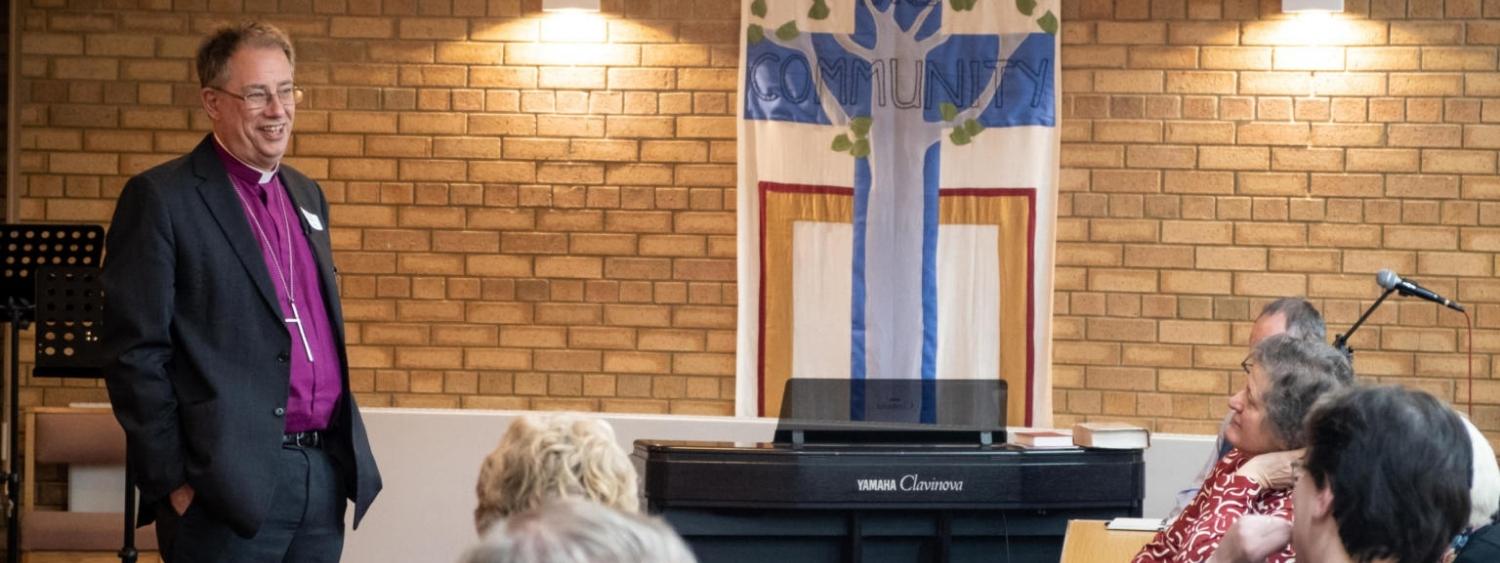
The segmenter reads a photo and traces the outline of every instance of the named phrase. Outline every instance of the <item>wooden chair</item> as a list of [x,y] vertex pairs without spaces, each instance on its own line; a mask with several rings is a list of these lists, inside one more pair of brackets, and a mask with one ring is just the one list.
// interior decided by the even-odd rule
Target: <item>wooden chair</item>
[[[117,510],[109,512],[74,512],[66,510],[36,509],[36,466],[40,464],[123,466],[125,462],[125,439],[123,431],[108,408],[36,407],[25,414],[26,428],[21,513],[21,547],[24,561],[32,563],[53,562],[113,561],[123,542],[123,497]],[[135,546],[141,552],[140,563],[158,560],[155,553],[146,554],[147,550],[156,550],[155,525],[135,530]]]

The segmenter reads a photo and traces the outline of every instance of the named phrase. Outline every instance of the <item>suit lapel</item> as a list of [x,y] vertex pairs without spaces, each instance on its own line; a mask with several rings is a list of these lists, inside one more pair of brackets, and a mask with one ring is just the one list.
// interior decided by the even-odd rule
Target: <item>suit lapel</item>
[[263,253],[256,237],[251,229],[244,209],[227,174],[219,160],[210,134],[194,151],[191,156],[193,172],[204,181],[198,185],[199,194],[224,234],[230,246],[254,283],[264,303],[278,319],[282,317],[281,310]]
[[[338,287],[335,279],[328,229],[327,218],[318,214],[322,207],[312,191],[318,189],[311,184],[300,180],[301,176],[282,172],[279,176],[291,197],[299,223],[307,241],[311,247],[318,267],[320,283],[325,303],[330,320],[340,344],[344,343],[343,323],[338,295]],[[320,228],[314,229],[308,218],[309,213],[317,216]]]

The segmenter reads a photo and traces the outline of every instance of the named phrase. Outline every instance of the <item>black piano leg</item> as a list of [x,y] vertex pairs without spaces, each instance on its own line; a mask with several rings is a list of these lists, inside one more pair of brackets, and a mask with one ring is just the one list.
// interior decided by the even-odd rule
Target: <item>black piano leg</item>
[[938,561],[942,563],[947,563],[951,560],[952,526],[951,518],[952,514],[948,511],[939,511],[938,528]]
[[848,551],[849,557],[846,563],[863,563],[862,544],[862,521],[860,512],[856,510],[850,510],[849,515]]

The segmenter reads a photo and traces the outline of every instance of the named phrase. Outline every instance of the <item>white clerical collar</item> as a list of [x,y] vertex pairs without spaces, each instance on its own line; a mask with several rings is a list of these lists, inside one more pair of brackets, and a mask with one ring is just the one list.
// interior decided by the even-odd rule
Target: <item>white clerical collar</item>
[[224,153],[228,155],[236,161],[250,169],[260,174],[257,184],[262,185],[269,183],[274,179],[278,169],[273,169],[269,171],[263,170],[240,159],[231,152],[227,148],[218,137],[216,133],[213,133],[214,140],[224,151]]

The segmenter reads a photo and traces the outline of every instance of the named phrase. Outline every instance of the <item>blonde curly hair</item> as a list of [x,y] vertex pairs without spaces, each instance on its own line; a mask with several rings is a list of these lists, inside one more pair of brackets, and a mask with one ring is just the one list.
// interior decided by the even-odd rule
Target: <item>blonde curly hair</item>
[[637,474],[627,455],[618,445],[612,428],[604,421],[571,414],[555,414],[546,416],[524,415],[514,420],[496,448],[482,464],[476,488],[478,505],[475,511],[476,530],[482,535],[494,524],[509,515],[537,507],[547,499],[581,497],[627,512],[638,512]]

